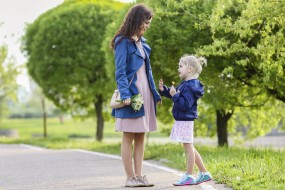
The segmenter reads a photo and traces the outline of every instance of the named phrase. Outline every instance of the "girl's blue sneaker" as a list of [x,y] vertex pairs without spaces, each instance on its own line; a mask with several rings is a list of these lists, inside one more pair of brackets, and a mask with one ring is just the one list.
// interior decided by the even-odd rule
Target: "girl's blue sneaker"
[[212,177],[209,172],[199,172],[199,175],[197,179],[196,178],[196,183],[194,184],[199,184],[205,182],[213,180],[212,179]]
[[195,185],[195,181],[196,181],[194,177],[192,175],[188,174],[184,174],[181,179],[174,183],[173,185],[176,186],[182,186],[191,185]]

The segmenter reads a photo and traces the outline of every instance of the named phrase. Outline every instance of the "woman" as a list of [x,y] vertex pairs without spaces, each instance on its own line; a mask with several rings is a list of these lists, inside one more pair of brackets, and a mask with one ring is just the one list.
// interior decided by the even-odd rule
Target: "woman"
[[[112,110],[112,114],[116,119],[116,131],[124,132],[123,133],[121,148],[121,154],[127,178],[125,186],[128,187],[150,187],[155,185],[147,181],[147,177],[142,175],[142,165],[144,154],[144,142],[145,132],[156,131],[157,127],[155,114],[156,112],[156,103],[160,102],[161,98],[156,89],[152,74],[149,57],[151,49],[146,43],[146,39],[143,36],[144,32],[148,29],[152,20],[153,14],[148,8],[140,4],[132,7],[127,14],[122,25],[112,40],[112,47],[115,53],[115,61],[116,69],[115,74],[117,83],[121,98],[125,106],[121,108]],[[132,95],[141,94],[144,101],[143,107],[138,111],[134,111],[130,105]],[[132,162],[132,144],[134,140],[134,151],[133,155],[134,165],[134,169]]]

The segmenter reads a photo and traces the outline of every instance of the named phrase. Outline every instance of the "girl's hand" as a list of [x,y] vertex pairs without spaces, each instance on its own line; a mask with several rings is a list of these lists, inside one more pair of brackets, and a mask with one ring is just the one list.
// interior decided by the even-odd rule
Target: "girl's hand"
[[176,90],[174,86],[171,86],[170,91],[169,92],[171,96],[174,96],[176,94]]
[[159,81],[159,91],[162,91],[160,92],[164,91],[163,86],[163,80],[161,78]]

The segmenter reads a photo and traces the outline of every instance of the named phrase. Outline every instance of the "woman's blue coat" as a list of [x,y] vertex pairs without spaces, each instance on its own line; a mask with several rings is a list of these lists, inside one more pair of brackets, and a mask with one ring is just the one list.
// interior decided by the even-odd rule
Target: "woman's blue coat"
[[[127,37],[123,37],[121,40],[121,36],[118,36],[115,41],[115,65],[116,67],[115,76],[119,92],[120,92],[121,98],[123,100],[130,98],[134,95],[139,93],[137,88],[135,84],[136,84],[137,78],[136,73],[143,64],[144,60],[145,62],[146,72],[150,89],[152,91],[154,102],[153,102],[156,108],[156,102],[161,100],[160,96],[156,89],[155,83],[153,78],[152,71],[149,58],[151,50],[150,46],[146,42],[145,38],[141,37],[141,41],[143,48],[145,52],[145,61],[134,41]],[[134,118],[144,116],[144,107],[141,108],[141,110],[135,112],[130,106],[125,106],[118,109],[112,109],[112,116],[119,118]],[[133,79],[130,85],[129,84],[132,78]]]

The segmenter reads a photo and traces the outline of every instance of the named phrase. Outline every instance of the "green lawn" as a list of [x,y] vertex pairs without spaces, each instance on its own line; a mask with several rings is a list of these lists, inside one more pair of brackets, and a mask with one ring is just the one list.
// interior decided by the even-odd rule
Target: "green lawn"
[[[88,139],[90,140],[95,139],[96,121],[89,119],[84,121],[69,119],[65,118],[63,123],[61,124],[58,118],[47,118],[47,133],[49,138],[65,138],[74,137]],[[16,129],[19,134],[21,139],[28,139],[43,136],[43,121],[40,119],[4,119],[0,121],[0,129]],[[107,141],[113,140],[112,139],[120,141],[121,133],[114,131],[114,120],[107,122],[105,122],[104,127],[104,138]],[[155,132],[150,134],[153,137],[160,137],[164,135],[158,132]]]
[[[246,190],[244,189],[255,190],[265,189],[272,190],[281,190],[285,189],[285,180],[284,176],[285,170],[285,151],[266,149],[249,149],[232,147],[228,148],[223,148],[200,146],[195,147],[200,152],[207,167],[217,182],[226,184],[234,189]],[[70,120],[65,121],[63,125],[56,119],[49,119],[48,124],[48,131],[49,137],[45,139],[37,137],[37,138],[32,137],[32,134],[42,134],[41,120],[35,119],[33,120],[2,120],[0,123],[0,129],[17,129],[21,138],[15,139],[0,138],[0,143],[24,143],[51,148],[61,149],[64,148],[78,148],[120,155],[120,143],[121,133],[114,132],[114,124],[110,122],[105,123],[104,135],[105,139],[102,143],[94,141],[95,122],[91,120],[82,122]],[[168,144],[149,144],[145,150],[145,159],[152,159],[157,160],[170,167],[180,170],[185,170],[185,155],[183,151],[182,145],[178,144],[166,143]],[[152,138],[164,136],[158,132],[151,134]],[[89,138],[68,138],[69,135],[84,137],[91,137]]]

